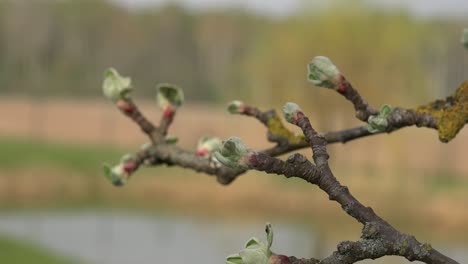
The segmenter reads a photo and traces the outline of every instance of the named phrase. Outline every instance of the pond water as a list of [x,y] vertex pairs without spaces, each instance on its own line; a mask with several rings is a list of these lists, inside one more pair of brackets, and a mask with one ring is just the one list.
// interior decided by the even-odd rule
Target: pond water
[[[81,211],[70,213],[59,212],[9,213],[0,214],[0,233],[13,237],[32,241],[60,255],[71,256],[90,264],[167,263],[175,264],[186,263],[221,264],[228,255],[238,252],[249,238],[253,235],[265,241],[264,225],[259,223],[235,223],[223,220],[197,220],[180,217],[172,217],[156,215],[131,214],[127,212],[119,211],[104,212],[100,211]],[[274,223],[275,236],[273,250],[297,256],[321,256],[333,251],[333,247],[320,245],[321,238],[308,228],[293,224],[281,223]],[[468,259],[468,250],[463,247],[451,246],[441,248],[443,252],[455,258],[462,263]],[[404,258],[383,258],[375,262],[367,261],[361,263],[408,263]]]
[[[164,263],[193,263],[215,264],[224,263],[225,257],[240,250],[247,240],[253,235],[265,241],[264,225],[229,224],[224,222],[209,222],[190,219],[170,218],[161,216],[134,215],[123,212],[90,212],[68,213],[44,212],[42,213],[28,213],[0,214],[0,233],[34,242],[58,254],[75,257],[87,263],[93,264]],[[274,247],[291,254],[306,256],[313,254],[310,250],[315,248],[314,235],[310,232],[297,226],[275,223],[275,238]]]

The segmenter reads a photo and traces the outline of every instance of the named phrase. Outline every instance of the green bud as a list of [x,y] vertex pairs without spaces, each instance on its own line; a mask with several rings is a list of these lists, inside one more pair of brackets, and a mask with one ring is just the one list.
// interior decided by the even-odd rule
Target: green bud
[[341,74],[337,67],[335,66],[329,58],[322,56],[317,56],[309,63],[308,68],[308,80],[312,82],[316,86],[335,89],[340,80],[340,76]]
[[465,48],[468,49],[468,28],[466,29],[464,29],[463,32],[462,38],[462,42]]
[[105,97],[115,102],[119,100],[127,100],[132,89],[131,84],[131,79],[128,77],[124,77],[120,76],[118,72],[113,68],[109,68],[111,69],[106,70],[104,78],[103,86],[102,86]]
[[111,168],[109,165],[105,164],[103,166],[105,176],[113,185],[118,186],[123,186],[126,182],[126,174],[125,172],[122,164],[117,165]]
[[296,123],[297,119],[297,114],[300,112],[302,112],[301,108],[297,104],[290,102],[289,102],[285,104],[283,108],[283,114],[287,122],[294,124]]
[[372,133],[384,132],[387,130],[388,126],[388,117],[392,114],[393,110],[392,106],[387,105],[383,105],[380,110],[379,114],[376,116],[370,116],[368,119],[368,125],[367,127],[369,132]]
[[169,84],[165,83],[163,84],[159,84],[157,87],[157,101],[159,106],[163,109],[168,108],[166,107],[170,106],[174,108],[178,108],[183,104],[184,100],[184,95],[182,89],[176,86]]
[[388,122],[386,118],[384,118],[377,116],[370,116],[368,119],[368,125],[367,127],[369,132],[372,133],[385,132],[388,126]]
[[215,152],[214,153],[215,158],[220,162],[226,166],[233,168],[246,169],[248,164],[245,163],[244,156],[250,151],[248,147],[244,144],[240,138],[236,137],[231,137],[223,142],[223,144],[220,150]]
[[242,113],[242,106],[245,104],[241,101],[236,100],[231,102],[230,102],[227,109],[229,113],[234,114],[238,114]]

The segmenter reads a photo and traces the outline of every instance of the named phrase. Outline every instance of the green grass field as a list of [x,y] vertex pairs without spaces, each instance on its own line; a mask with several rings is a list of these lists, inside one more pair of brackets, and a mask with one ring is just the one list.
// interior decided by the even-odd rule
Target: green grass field
[[30,242],[26,241],[22,241],[4,236],[0,236],[0,263],[19,264],[29,264],[33,263],[38,264],[75,264],[82,263],[75,260],[54,254],[45,249]]
[[41,166],[42,167],[55,167],[76,172],[86,173],[99,167],[104,162],[114,163],[129,150],[115,148],[111,146],[101,146],[77,144],[67,144],[30,139],[9,137],[0,137],[0,168],[7,169],[15,169]]

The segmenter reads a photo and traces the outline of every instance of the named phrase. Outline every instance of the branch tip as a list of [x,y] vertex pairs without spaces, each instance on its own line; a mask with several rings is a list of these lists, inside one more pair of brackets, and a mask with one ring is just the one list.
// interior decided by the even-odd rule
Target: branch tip
[[227,109],[229,113],[234,114],[240,114],[244,112],[244,106],[245,106],[243,102],[238,100],[231,101],[228,105]]
[[104,96],[114,102],[121,100],[129,100],[129,93],[132,91],[131,80],[129,77],[122,77],[114,68],[110,68],[105,71],[103,84],[102,87]]
[[288,122],[292,124],[297,124],[298,118],[298,113],[302,113],[302,109],[296,103],[288,102],[283,107],[283,113],[286,120]]
[[156,90],[157,88],[157,101],[159,106],[165,111],[170,108],[174,110],[178,108],[183,105],[184,99],[184,95],[182,89],[174,85],[166,83],[162,83],[162,84],[157,85]]
[[313,58],[311,62],[308,65],[308,80],[318,87],[321,87],[333,89],[338,89],[339,84],[341,80],[341,74],[337,67],[334,65],[330,59],[324,56],[318,56]]

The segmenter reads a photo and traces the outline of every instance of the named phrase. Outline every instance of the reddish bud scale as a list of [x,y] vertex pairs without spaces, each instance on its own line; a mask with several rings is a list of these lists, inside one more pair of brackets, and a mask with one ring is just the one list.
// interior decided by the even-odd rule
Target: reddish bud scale
[[136,162],[132,160],[128,160],[123,166],[123,170],[124,170],[126,174],[130,175],[132,173],[136,170],[137,166]]
[[119,100],[116,104],[118,108],[126,114],[129,115],[133,114],[133,113],[135,110],[134,106],[128,102],[124,100]]
[[175,109],[171,106],[167,106],[163,111],[163,117],[166,119],[171,119],[173,118],[175,113]]
[[349,84],[348,82],[343,75],[340,75],[339,80],[339,82],[337,90],[340,94],[342,94],[346,93],[347,88]]
[[258,167],[261,161],[258,159],[258,155],[252,154],[253,155],[249,155],[248,159],[248,163],[251,167],[255,168]]
[[198,150],[197,151],[195,154],[197,156],[204,156],[209,153],[208,149],[204,148]]
[[300,121],[304,118],[304,113],[300,111],[296,111],[296,115],[294,119],[293,117],[293,123],[296,125],[298,125]]
[[239,108],[239,113],[245,113],[249,111],[251,107],[250,107],[246,105],[240,105]]
[[288,257],[284,255],[272,255],[269,259],[269,264],[287,264],[291,263],[289,257]]

